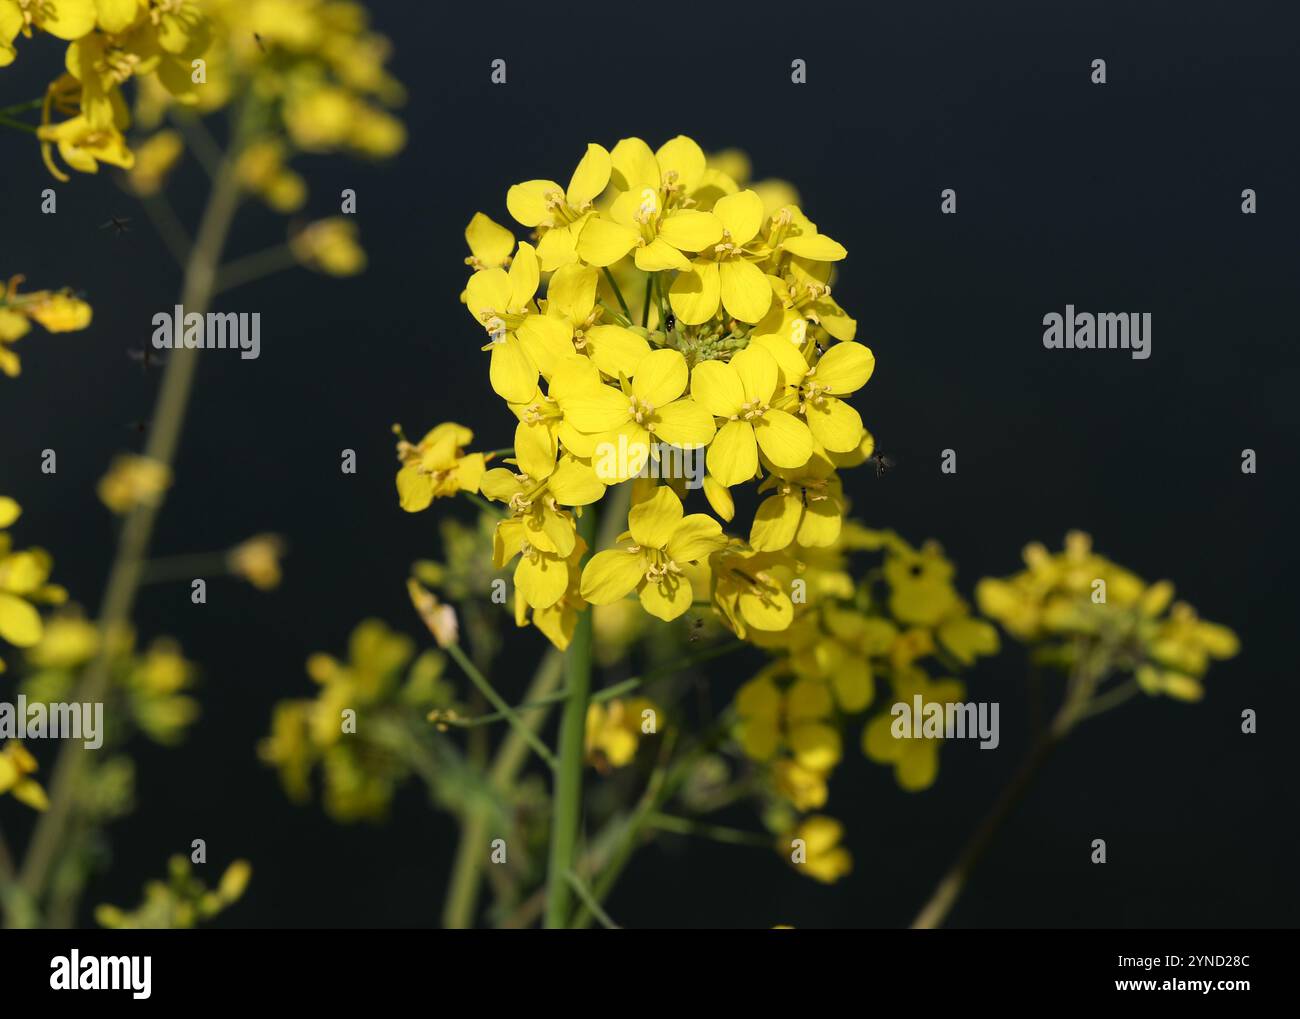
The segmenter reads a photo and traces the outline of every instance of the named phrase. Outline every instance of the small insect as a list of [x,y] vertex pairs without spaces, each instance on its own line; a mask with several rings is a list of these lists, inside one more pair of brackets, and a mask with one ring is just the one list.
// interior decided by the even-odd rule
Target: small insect
[[254,32],[253,36],[260,50],[264,53],[266,53],[266,48],[261,37],[258,33]]
[[119,217],[115,215],[110,217],[110,220],[101,225],[99,229],[105,229],[112,228],[116,236],[121,236],[129,232],[130,219],[126,217]]
[[160,366],[165,363],[166,357],[149,347],[127,349],[127,355],[130,359],[139,362],[143,372],[147,372],[149,368]]
[[672,332],[676,326],[676,321],[675,316],[671,311],[666,316],[664,324],[666,332]]
[[124,427],[138,434],[142,434],[146,431],[147,427],[146,423],[142,421],[133,421],[127,423]]
[[877,478],[881,478],[896,465],[896,461],[892,458],[877,450],[867,459],[874,467]]
[[704,621],[702,617],[695,617],[690,620],[690,627],[687,640],[692,643],[698,640],[701,636],[700,631],[703,627]]

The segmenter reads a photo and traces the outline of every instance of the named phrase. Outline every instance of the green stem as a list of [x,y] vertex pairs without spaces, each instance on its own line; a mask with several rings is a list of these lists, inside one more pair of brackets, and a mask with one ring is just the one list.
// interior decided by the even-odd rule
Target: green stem
[[618,924],[614,922],[595,899],[590,890],[577,874],[572,871],[568,871],[565,876],[571,886],[583,903],[606,929],[620,929]]
[[0,125],[22,131],[26,133],[35,134],[37,130],[35,126],[31,125],[4,115],[0,113]]
[[624,315],[629,322],[633,321],[631,313],[627,304],[609,268],[605,267],[603,271],[605,276],[611,287],[622,310]]
[[[160,500],[132,509],[121,530],[99,618],[102,650],[87,666],[74,698],[81,703],[102,702],[109,688],[115,637],[128,626],[156,518],[162,504]],[[49,788],[50,807],[38,820],[20,872],[21,889],[34,901],[40,897],[73,818],[75,794],[90,753],[77,741],[66,742],[56,761]],[[210,306],[218,263],[241,196],[235,170],[238,142],[220,164],[185,272],[181,301],[187,311],[204,314]],[[198,362],[198,350],[178,348],[167,360],[147,439],[145,456],[169,466],[174,462]]]
[[647,273],[642,319],[642,326],[648,329],[649,317],[652,294],[654,290],[655,277],[654,273]]
[[[554,785],[550,855],[548,870],[545,927],[553,929],[565,927],[569,918],[572,889],[568,877],[573,870],[581,817],[586,718],[591,681],[593,632],[591,608],[580,612],[565,660],[565,686],[569,693],[562,712],[559,740],[559,764]],[[590,550],[595,540],[596,511],[589,505],[580,519],[578,531]]]
[[654,813],[647,818],[646,823],[648,827],[671,833],[708,838],[721,843],[771,848],[772,838],[761,833],[745,831],[698,821],[694,819],[681,817],[660,813]]
[[558,762],[550,750],[540,739],[522,720],[515,710],[506,703],[465,653],[458,643],[447,645],[446,649],[483,695],[511,725],[534,751],[554,770],[558,767]]

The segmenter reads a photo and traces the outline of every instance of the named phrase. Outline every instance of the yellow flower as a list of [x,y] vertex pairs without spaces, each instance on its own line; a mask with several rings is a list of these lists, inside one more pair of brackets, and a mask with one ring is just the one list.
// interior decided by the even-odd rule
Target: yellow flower
[[690,608],[692,600],[691,586],[683,574],[682,565],[706,558],[726,542],[719,524],[706,514],[683,515],[682,502],[670,488],[661,485],[650,498],[634,504],[629,513],[629,531],[620,537],[617,547],[599,552],[590,560],[583,571],[581,593],[592,604],[609,604],[637,590],[642,605],[648,613],[666,621],[677,618]]
[[[560,459],[551,473],[541,479],[502,468],[493,469],[483,475],[480,487],[486,497],[506,504],[510,508],[511,519],[523,523],[523,533],[510,535],[509,544],[517,551],[516,540],[544,552],[566,557],[572,552],[576,534],[572,516],[561,508],[591,505],[603,496],[605,488],[590,467],[566,455]],[[500,566],[511,557],[507,556],[496,565]],[[502,538],[498,524],[498,541]]]
[[[287,146],[282,140],[274,138],[262,138],[249,143],[240,153],[235,165],[235,172],[242,186],[260,197],[276,211],[287,213],[298,210],[306,202],[307,190],[303,177],[286,166]],[[139,161],[144,162],[145,154],[143,150],[138,153]]]
[[610,178],[610,153],[599,145],[589,142],[586,152],[572,175],[567,190],[552,180],[536,179],[511,186],[507,194],[507,207],[513,217],[523,226],[536,229],[540,235],[538,253],[543,271],[551,271],[577,260],[576,248],[585,224],[590,221],[593,202],[605,190]]
[[123,454],[115,458],[108,473],[99,481],[98,493],[102,502],[114,513],[125,514],[141,505],[153,505],[159,502],[163,493],[169,488],[172,480],[170,468],[165,464],[145,456]]
[[13,40],[21,33],[29,38],[35,28],[65,40],[74,40],[91,32],[95,25],[96,15],[95,0],[49,0],[43,3],[31,0],[0,0],[0,67],[11,63],[15,55]]
[[100,161],[129,170],[134,164],[134,155],[128,147],[122,133],[129,123],[129,116],[123,99],[116,90],[108,95],[109,116],[101,119],[83,112],[56,124],[48,121],[48,113],[52,96],[58,91],[71,89],[67,81],[76,82],[66,74],[50,88],[47,98],[44,122],[36,129],[43,159],[47,168],[56,179],[67,182],[71,178],[54,163],[51,146],[56,146],[60,156],[67,165],[80,172],[96,174]]
[[578,380],[558,397],[567,421],[580,432],[596,436],[594,464],[598,476],[606,483],[621,482],[640,473],[652,455],[657,455],[651,444],[657,440],[685,449],[702,447],[714,437],[714,422],[706,408],[683,396],[690,376],[685,359],[678,351],[665,348],[651,351],[638,362],[631,380],[621,379],[621,389],[607,386],[589,376],[584,380]]
[[228,567],[235,574],[247,580],[255,587],[262,590],[269,590],[278,586],[282,578],[280,560],[284,553],[284,542],[275,534],[261,534],[250,538],[231,549],[226,556]]
[[18,740],[9,740],[0,752],[0,794],[9,793],[21,802],[39,811],[48,809],[48,799],[42,786],[29,776],[39,769],[37,762]]
[[155,194],[161,190],[168,176],[184,153],[184,143],[180,134],[176,130],[166,129],[153,134],[135,149],[136,162],[127,175],[129,185],[137,195],[146,196]]
[[629,700],[615,699],[605,703],[591,703],[588,708],[585,732],[586,760],[602,772],[626,766],[634,759],[647,722],[645,712],[650,711],[654,720],[650,733],[658,731],[658,708],[644,697]]
[[477,493],[486,467],[486,457],[483,453],[464,454],[463,447],[474,439],[472,431],[455,423],[444,423],[434,427],[415,445],[401,436],[400,426],[394,426],[400,437],[397,447],[398,457],[403,465],[395,478],[401,506],[406,512],[418,512],[427,508],[434,499],[454,496],[459,492]]
[[745,639],[749,628],[760,631],[783,631],[791,625],[794,612],[789,590],[797,564],[782,553],[770,553],[750,551],[738,546],[731,546],[715,554],[711,559],[714,581],[713,603],[731,630],[741,639]]
[[792,469],[805,466],[813,451],[813,437],[806,424],[787,411],[776,406],[779,379],[777,362],[767,350],[757,347],[750,347],[735,353],[730,362],[706,361],[697,364],[692,372],[691,393],[694,400],[715,416],[725,420],[709,448],[706,461],[709,472],[720,484],[729,487],[752,479],[758,473],[758,452],[760,448],[774,467]]
[[568,329],[562,321],[539,313],[534,300],[540,281],[540,270],[536,250],[528,243],[521,243],[508,271],[499,267],[479,270],[473,274],[466,287],[465,298],[468,309],[489,335],[490,341],[483,349],[491,352],[489,375],[493,390],[508,402],[525,403],[535,394],[540,371],[571,352]]
[[804,547],[828,547],[834,545],[840,535],[844,506],[841,483],[828,459],[822,454],[814,453],[805,466],[796,470],[776,469],[759,487],[758,492],[775,491],[758,506],[751,528],[750,543],[755,550],[776,552],[795,544]]
[[[937,779],[939,748],[944,739],[936,736],[915,736],[911,725],[905,725],[914,709],[914,696],[921,696],[922,712],[931,704],[944,705],[962,700],[965,685],[953,679],[931,680],[921,669],[905,669],[895,676],[895,695],[897,702],[907,705],[909,715],[897,716],[890,712],[879,714],[863,729],[863,751],[872,761],[893,766],[896,781],[902,789],[913,792],[928,788]],[[914,724],[919,725],[921,720],[912,718]]]
[[29,316],[50,332],[55,333],[81,330],[88,327],[92,318],[92,309],[88,303],[69,294],[56,292],[32,303],[27,312]]
[[[852,871],[852,855],[840,844],[843,836],[843,826],[835,819],[822,815],[811,815],[803,820],[778,849],[793,862],[796,869],[822,883],[831,884]],[[801,848],[804,853],[799,863],[793,855]],[[797,839],[803,846],[790,847]]]
[[38,643],[27,651],[27,661],[37,668],[71,669],[88,661],[99,651],[100,641],[98,626],[75,614],[56,614],[46,622],[43,633]]
[[598,267],[610,266],[634,250],[634,263],[639,270],[651,272],[673,269],[689,271],[691,264],[682,252],[697,252],[722,240],[724,225],[715,214],[684,206],[705,170],[704,154],[693,140],[679,135],[652,154],[645,142],[638,138],[624,139],[616,146],[613,159],[622,191],[609,208],[609,218],[593,217],[586,222],[578,239],[577,252],[584,262]]
[[[840,399],[857,391],[868,381],[874,369],[874,357],[869,348],[855,342],[842,342],[834,345],[810,367],[786,380],[798,393],[798,414],[807,424],[815,440],[828,451],[843,453],[853,451],[860,443],[864,431],[860,415],[852,406]],[[791,348],[801,364],[805,364],[801,355]]]
[[681,322],[692,325],[704,323],[716,315],[720,303],[729,315],[744,322],[757,323],[768,313],[774,298],[769,282],[755,262],[767,253],[759,246],[750,246],[760,231],[764,218],[763,202],[755,192],[747,190],[718,199],[711,213],[722,225],[721,239],[696,259],[690,269],[680,273],[670,288],[669,297],[674,313]]
[[516,625],[522,627],[528,625],[529,621],[558,649],[562,651],[568,648],[575,630],[579,612],[588,609],[588,604],[580,595],[581,561],[587,550],[585,542],[578,538],[573,550],[564,561],[566,587],[561,597],[550,605],[539,607],[530,605],[524,589],[516,581],[515,596],[515,611]]
[[565,265],[554,273],[547,288],[546,314],[563,322],[572,341],[571,350],[565,350],[563,346],[555,348],[566,357],[571,353],[585,356],[604,374],[616,380],[621,375],[632,376],[638,363],[651,349],[644,337],[620,325],[600,323],[605,309],[597,305],[598,272],[589,266],[574,263]]
[[508,267],[515,244],[515,238],[509,230],[481,212],[474,215],[465,230],[465,239],[472,254],[465,259],[465,264],[477,270]]
[[289,236],[289,245],[294,255],[304,266],[334,276],[350,276],[362,272],[366,265],[366,254],[357,241],[358,227],[349,217],[338,216],[316,221]]
[[[53,565],[51,557],[42,549],[13,550],[10,535],[5,531],[20,517],[21,509],[17,502],[7,497],[0,497],[0,637],[18,647],[32,647],[42,638],[43,623],[33,603],[57,604],[67,599],[63,588],[47,583]],[[0,660],[0,672],[5,667]]]

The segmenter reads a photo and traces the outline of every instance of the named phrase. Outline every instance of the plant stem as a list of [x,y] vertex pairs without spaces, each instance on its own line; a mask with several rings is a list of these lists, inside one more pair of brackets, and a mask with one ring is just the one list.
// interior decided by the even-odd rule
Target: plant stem
[[1052,753],[1079,721],[1086,717],[1096,689],[1109,671],[1108,648],[1104,645],[1084,653],[1084,643],[1077,642],[1078,659],[1068,681],[1065,699],[1046,731],[1035,743],[1030,753],[976,830],[953,866],[941,880],[928,900],[911,924],[912,929],[933,929],[942,925],[977,863],[981,860],[999,829],[1021,800]]
[[604,274],[612,289],[621,308],[624,315],[630,323],[634,321],[628,306],[609,268],[605,266]]
[[[572,890],[568,877],[573,870],[581,817],[583,766],[587,707],[591,681],[593,632],[592,611],[590,606],[579,614],[565,660],[565,686],[569,693],[562,712],[559,739],[559,764],[554,783],[550,853],[548,868],[545,926],[551,929],[567,927]],[[596,513],[593,506],[588,506],[579,521],[578,529],[590,552],[595,540]]]
[[654,288],[654,284],[655,278],[653,273],[647,273],[644,303],[643,305],[642,324],[643,328],[648,328],[651,299]]
[[956,862],[936,887],[930,898],[911,924],[911,929],[933,929],[941,926],[955,903],[973,869],[984,855],[998,830],[1027,791],[1042,766],[1060,741],[1057,735],[1048,735],[1037,743],[1012,780],[999,797],[959,856]]
[[526,726],[518,714],[504,700],[491,685],[465,653],[458,643],[452,643],[445,648],[492,706],[504,717],[526,742],[554,771],[558,766],[558,762],[550,750],[531,729]]
[[[74,699],[83,703],[102,703],[109,688],[114,638],[128,625],[153,528],[162,500],[133,508],[122,527],[99,618],[101,649],[84,673]],[[79,741],[67,741],[57,758],[50,784],[50,806],[37,823],[20,872],[20,886],[31,899],[38,900],[57,857],[74,812],[74,797],[88,754]],[[241,194],[234,170],[234,148],[220,164],[184,275],[182,303],[188,312],[206,313],[212,297],[216,271]],[[174,462],[198,361],[198,349],[176,348],[166,362],[159,395],[150,426],[144,455],[169,466]]]
[[571,886],[585,906],[589,909],[605,929],[620,929],[618,924],[614,922],[595,899],[592,893],[578,875],[572,871],[568,871],[565,876]]

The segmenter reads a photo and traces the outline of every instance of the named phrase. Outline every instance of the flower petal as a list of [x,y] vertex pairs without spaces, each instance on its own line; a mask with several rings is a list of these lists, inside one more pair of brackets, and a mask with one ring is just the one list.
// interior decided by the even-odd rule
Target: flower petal
[[748,421],[728,421],[718,432],[709,447],[707,455],[708,472],[721,484],[729,488],[748,481],[754,477],[758,468],[757,449],[754,430]]
[[685,390],[689,380],[689,371],[685,358],[679,351],[669,348],[660,348],[650,352],[637,363],[632,381],[632,391],[637,399],[656,408],[662,407],[677,399]]
[[634,590],[644,577],[645,568],[641,554],[624,548],[599,551],[588,562],[583,570],[580,591],[583,598],[595,605],[609,604],[621,599]]
[[670,288],[669,299],[673,311],[678,320],[687,325],[703,324],[717,312],[720,298],[720,285],[717,262],[698,259],[694,264],[693,271],[679,273]]
[[767,279],[758,267],[750,262],[742,260],[726,260],[719,264],[721,300],[728,313],[744,322],[756,323],[764,317],[773,303],[774,297]]
[[656,488],[651,496],[635,504],[629,512],[629,527],[633,540],[643,548],[662,549],[666,547],[683,518],[682,503],[670,487],[661,485]]
[[792,469],[802,467],[811,457],[813,449],[813,438],[808,426],[789,413],[778,410],[770,410],[757,421],[754,431],[759,445],[768,459],[775,467]]

